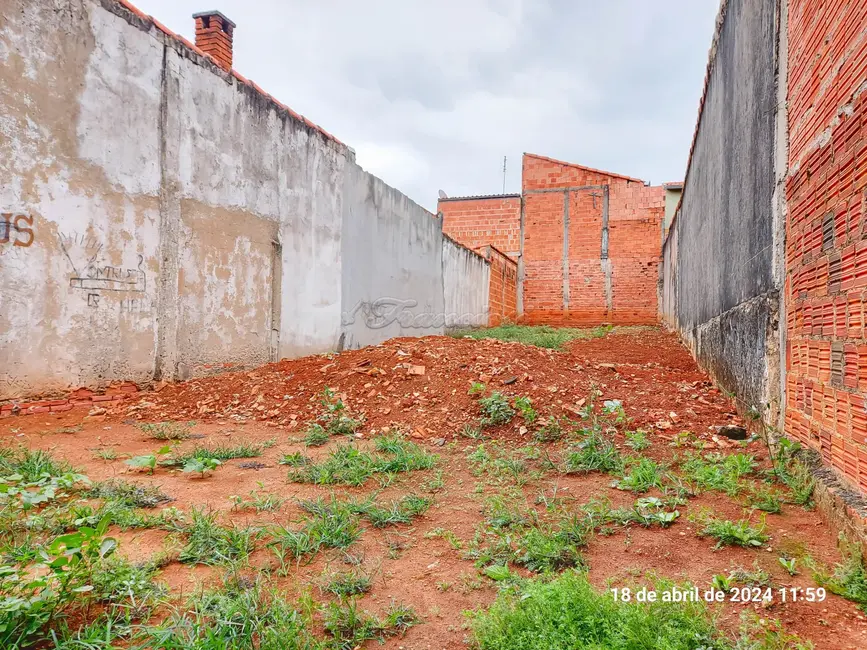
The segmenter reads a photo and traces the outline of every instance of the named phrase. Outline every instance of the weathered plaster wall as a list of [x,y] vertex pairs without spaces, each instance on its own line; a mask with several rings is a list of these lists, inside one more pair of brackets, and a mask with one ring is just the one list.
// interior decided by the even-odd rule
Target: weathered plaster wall
[[[0,213],[12,214],[13,242],[0,243],[0,397],[60,389],[72,384],[96,384],[115,376],[145,381],[153,375],[158,293],[157,281],[160,213],[159,132],[162,46],[127,25],[107,39],[97,34],[115,18],[90,2],[28,2],[24,0],[1,0],[0,5],[0,151]],[[121,48],[126,55],[106,63]]]
[[[443,332],[442,236],[439,220],[355,165],[353,151],[234,72],[225,72],[173,34],[115,0],[0,0],[0,175],[0,399],[128,379],[141,383],[205,374],[226,367],[255,365],[274,358],[329,351],[342,344],[360,345],[397,334],[417,335]],[[411,321],[377,328],[341,325],[341,313],[383,297],[416,302],[406,310]]]
[[[723,3],[709,62],[707,79],[681,203],[665,247],[670,269],[663,276],[674,283],[676,326],[701,363],[724,387],[738,395],[742,406],[770,406],[772,421],[779,407],[779,295],[782,277],[775,267],[775,246],[784,236],[774,213],[775,135],[778,99],[776,83],[778,68],[779,6],[775,0],[728,0]],[[671,260],[672,244],[677,243],[676,259]],[[662,289],[671,299],[672,287]]]
[[492,268],[490,263],[481,255],[456,242],[447,236],[443,236],[442,259],[442,267],[444,294],[445,326],[446,330],[487,326],[489,318],[489,293]]
[[445,325],[442,248],[443,244],[441,220],[374,176],[354,164],[347,164],[344,175],[344,202],[342,252],[343,267],[342,290],[343,311],[342,320],[341,346],[349,349],[377,343],[396,336],[419,336],[443,333]]

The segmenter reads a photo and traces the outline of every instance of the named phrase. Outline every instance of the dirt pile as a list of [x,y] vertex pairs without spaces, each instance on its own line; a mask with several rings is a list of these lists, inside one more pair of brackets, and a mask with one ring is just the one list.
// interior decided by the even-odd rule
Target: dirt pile
[[[165,386],[133,403],[116,407],[111,415],[139,420],[258,421],[279,428],[293,429],[321,413],[321,397],[326,386],[335,390],[353,415],[365,418],[364,435],[396,424],[410,429],[415,437],[428,438],[450,437],[478,419],[478,403],[468,392],[475,381],[511,397],[528,396],[541,415],[575,418],[593,387],[601,391],[601,400],[620,399],[637,428],[656,429],[664,438],[684,429],[707,435],[709,428],[737,420],[730,403],[695,367],[694,362],[673,335],[652,330],[572,342],[564,352],[493,340],[477,341],[447,337],[405,338],[358,350],[273,363],[251,371],[229,373]],[[519,423],[496,430],[498,437],[522,437]]]

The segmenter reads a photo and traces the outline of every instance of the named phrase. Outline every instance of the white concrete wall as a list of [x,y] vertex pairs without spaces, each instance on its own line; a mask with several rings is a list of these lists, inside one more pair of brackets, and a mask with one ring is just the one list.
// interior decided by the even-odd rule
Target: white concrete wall
[[343,308],[341,346],[350,349],[378,343],[392,337],[443,334],[445,323],[443,297],[442,254],[442,220],[416,204],[396,190],[354,164],[348,164],[345,175],[343,237],[342,255],[344,268],[342,284]]
[[[80,385],[99,386],[114,380],[181,379],[232,367],[377,342],[391,336],[442,333],[444,326],[443,264],[440,220],[356,165],[352,150],[283,108],[244,81],[220,69],[153,24],[112,0],[0,0],[0,308],[0,399],[61,391]],[[383,298],[402,301],[400,318],[373,329],[362,317],[349,324],[342,316]]]
[[442,267],[444,291],[445,327],[449,330],[470,327],[483,327],[488,325],[489,307],[490,264],[484,257],[461,245],[444,235],[442,255]]

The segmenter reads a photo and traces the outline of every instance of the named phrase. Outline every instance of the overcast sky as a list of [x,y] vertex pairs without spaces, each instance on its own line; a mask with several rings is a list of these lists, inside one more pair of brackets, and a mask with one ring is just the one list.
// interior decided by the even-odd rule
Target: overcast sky
[[536,153],[661,183],[683,179],[719,0],[132,0],[142,10],[193,41],[193,12],[218,9],[238,24],[235,34],[235,69],[355,149],[360,164],[429,209],[435,209],[438,188],[452,196],[503,191],[503,156],[507,156],[506,192],[519,192],[521,152]]

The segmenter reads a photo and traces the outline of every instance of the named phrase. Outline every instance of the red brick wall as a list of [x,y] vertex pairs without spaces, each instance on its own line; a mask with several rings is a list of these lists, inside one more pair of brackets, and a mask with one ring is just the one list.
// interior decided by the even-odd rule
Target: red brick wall
[[517,262],[496,248],[490,245],[482,248],[481,252],[490,263],[489,306],[489,326],[494,327],[504,322],[517,322]]
[[443,232],[465,246],[475,249],[490,244],[516,259],[520,248],[520,196],[507,195],[484,198],[453,199],[439,200],[438,210],[443,216]]
[[789,175],[787,180],[786,305],[787,314],[786,379],[786,432],[821,451],[822,457],[863,490],[867,490],[867,411],[864,406],[867,389],[867,345],[864,302],[867,279],[867,92],[867,1],[789,0],[789,54],[788,102],[789,112]]
[[[661,225],[664,213],[664,191],[662,187],[648,187],[640,180],[574,165],[526,153],[523,160],[524,221],[524,309],[523,322],[559,325],[593,325],[608,322],[619,324],[655,324],[657,320],[658,265],[661,253]],[[564,309],[564,237],[565,193],[551,190],[581,187],[568,192],[568,308]],[[609,234],[608,263],[602,261],[603,189],[606,184],[609,189]],[[606,264],[610,264],[610,273],[606,272]]]

